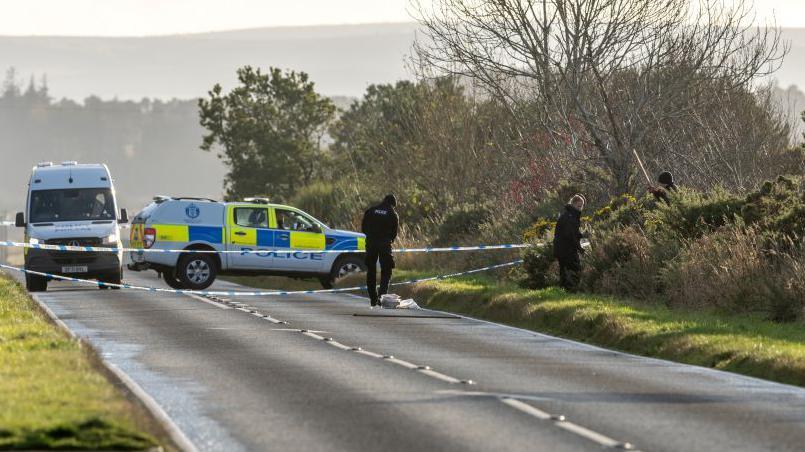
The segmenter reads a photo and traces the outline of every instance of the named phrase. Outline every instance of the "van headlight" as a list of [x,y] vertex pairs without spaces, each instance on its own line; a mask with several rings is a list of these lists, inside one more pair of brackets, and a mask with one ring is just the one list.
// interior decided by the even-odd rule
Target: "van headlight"
[[104,244],[117,244],[118,240],[118,236],[116,233],[112,233],[104,238],[103,241]]
[[36,245],[40,243],[40,240],[32,237],[28,239],[29,244]]

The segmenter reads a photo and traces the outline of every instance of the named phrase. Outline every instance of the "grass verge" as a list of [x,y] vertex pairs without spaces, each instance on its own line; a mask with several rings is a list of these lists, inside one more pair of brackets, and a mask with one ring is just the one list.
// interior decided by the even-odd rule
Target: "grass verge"
[[[392,291],[404,297],[413,297],[420,306],[461,314],[645,356],[654,357],[723,370],[805,387],[805,330],[802,323],[782,324],[770,322],[760,317],[724,315],[699,311],[671,310],[664,306],[595,295],[568,293],[561,289],[525,290],[510,282],[499,280],[490,274],[393,287]],[[254,277],[232,278],[226,278],[251,287],[285,290],[304,290],[321,288],[314,280],[294,280],[278,277]],[[435,273],[402,270],[395,272],[393,281],[421,278]],[[337,286],[346,287],[364,284],[359,274],[342,282]]]
[[93,353],[50,322],[19,285],[4,275],[0,275],[0,449],[75,449],[142,450],[158,446],[155,436],[145,432],[156,427],[140,406],[129,400],[105,377]]
[[413,298],[422,306],[461,314],[559,336],[640,355],[660,358],[733,372],[805,387],[805,330],[802,324],[776,324],[757,317],[719,315],[714,313],[673,310],[660,306],[596,295],[568,293],[561,289],[525,290],[511,283],[497,281],[492,277],[479,277],[427,282],[412,286],[403,286],[397,291],[400,295]]

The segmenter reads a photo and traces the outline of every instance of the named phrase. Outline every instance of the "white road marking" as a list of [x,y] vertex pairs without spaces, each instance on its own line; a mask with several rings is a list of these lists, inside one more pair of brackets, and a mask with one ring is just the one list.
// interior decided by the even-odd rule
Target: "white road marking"
[[200,301],[214,306],[224,310],[233,309],[230,307],[225,305],[209,299],[193,294],[185,294],[188,296],[198,301]]
[[535,400],[539,398],[507,394],[473,391],[445,390],[436,392],[442,394],[461,395],[475,397],[482,397],[495,398],[504,404],[523,413],[544,421],[552,421],[555,426],[605,447],[630,450],[634,450],[632,445],[627,442],[621,442],[579,425],[572,422],[566,421],[564,416],[560,415],[553,415],[522,401],[517,399]]
[[[296,332],[300,332],[300,329],[296,328],[272,328],[273,331],[283,331]],[[326,331],[312,330],[306,330],[312,333],[327,333]]]
[[370,351],[359,349],[361,350],[355,350],[356,352],[357,353],[375,358],[383,358],[383,355],[379,354]]
[[514,399],[506,397],[498,399],[503,403],[517,410],[542,420],[549,420],[553,417],[551,415],[519,400]]
[[342,350],[351,350],[352,348],[350,347],[333,340],[334,341],[327,341],[328,344]]
[[628,443],[624,443],[613,439],[586,428],[570,422],[564,421],[556,421],[555,425],[570,432],[583,437],[606,447],[626,449],[632,449],[632,446]]
[[448,383],[455,384],[461,383],[461,380],[429,369],[418,369],[418,372],[431,377]]
[[[351,347],[336,341],[331,338],[326,338],[316,333],[328,334],[326,331],[310,330],[306,330],[291,328],[278,328],[272,330],[279,331],[287,331],[300,332],[304,335],[317,340],[325,342],[339,349],[344,350],[355,351],[366,356],[381,359],[408,369],[415,370],[427,376],[452,384],[474,384],[473,380],[462,380],[434,371],[429,366],[421,366],[387,355],[383,355],[355,347]],[[189,296],[200,301],[217,306],[223,309],[235,309],[269,321],[276,324],[283,324],[287,323],[271,317],[270,315],[264,314],[251,306],[242,302],[221,299],[224,304],[219,303],[194,294],[186,294]],[[358,296],[352,296],[355,298],[365,298]]]
[[396,358],[387,358],[386,361],[396,364],[409,369],[417,369],[421,366]]
[[324,339],[324,337],[319,335],[312,332],[306,331],[308,330],[303,330],[302,333],[304,335],[313,338],[313,339],[322,340]]
[[128,375],[112,363],[106,362],[106,366],[147,408],[156,419],[160,422],[167,432],[174,444],[184,451],[189,452],[195,452],[199,449],[189,440],[185,434],[175,423],[171,417],[167,414],[159,403]]

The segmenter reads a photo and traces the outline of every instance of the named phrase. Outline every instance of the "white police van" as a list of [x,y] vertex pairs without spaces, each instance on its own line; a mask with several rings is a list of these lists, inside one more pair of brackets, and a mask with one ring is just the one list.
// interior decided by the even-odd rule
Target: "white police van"
[[[337,279],[353,272],[365,271],[364,255],[358,251],[365,250],[365,236],[360,233],[333,229],[299,209],[284,205],[272,204],[261,198],[249,198],[243,202],[219,202],[207,199],[179,197],[157,197],[132,219],[130,238],[131,248],[187,250],[182,253],[131,252],[129,269],[137,271],[151,269],[160,273],[168,285],[174,288],[200,290],[210,287],[218,274],[235,275],[275,275],[301,278],[317,277],[325,288],[330,288]],[[237,251],[226,253],[193,253],[198,250]],[[298,251],[332,250],[341,252],[315,253]]]
[[[56,165],[51,162],[40,163],[33,169],[29,184],[25,212],[16,213],[16,226],[25,228],[25,239],[27,243],[38,244],[105,247],[121,248],[118,223],[128,222],[126,209],[121,209],[118,216],[117,203],[112,178],[105,164],[81,164],[71,161]],[[94,278],[104,282],[120,284],[122,277],[123,252],[73,252],[26,248],[24,259],[26,269],[45,273],[83,278]],[[48,277],[26,273],[26,286],[29,291],[43,291],[47,289]]]

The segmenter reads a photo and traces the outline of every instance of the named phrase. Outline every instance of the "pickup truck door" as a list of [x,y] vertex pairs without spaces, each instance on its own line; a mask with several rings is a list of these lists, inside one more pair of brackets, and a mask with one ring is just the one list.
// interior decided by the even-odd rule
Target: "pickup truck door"
[[268,269],[272,267],[271,250],[273,246],[274,236],[273,231],[269,230],[271,210],[267,206],[239,205],[229,205],[227,209],[227,250],[246,251],[264,250],[264,252],[253,253],[232,253],[228,255],[229,268],[233,270],[242,269]]
[[317,222],[300,211],[280,208],[274,208],[273,217],[276,223],[272,224],[275,229],[274,241],[275,257],[278,266],[294,271],[318,273],[326,272],[325,263],[325,255],[321,253],[298,253],[293,250],[325,250],[325,234]]

